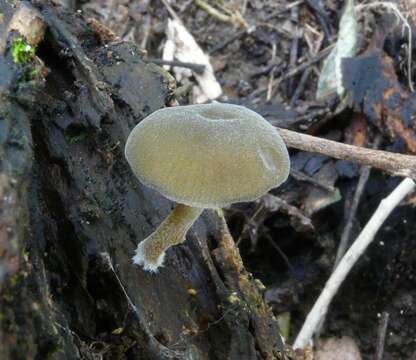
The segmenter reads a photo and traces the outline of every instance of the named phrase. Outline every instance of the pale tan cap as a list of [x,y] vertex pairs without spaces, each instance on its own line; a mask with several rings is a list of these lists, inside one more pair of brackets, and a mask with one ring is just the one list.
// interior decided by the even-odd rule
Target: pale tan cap
[[254,200],[276,187],[286,180],[289,174],[290,162],[286,147],[277,130],[258,114],[242,106],[230,104],[214,103],[164,108],[153,113],[140,122],[132,131],[127,140],[125,150],[125,156],[135,174],[142,183],[158,191],[167,198],[179,203],[195,207],[208,208],[222,207],[234,203]]

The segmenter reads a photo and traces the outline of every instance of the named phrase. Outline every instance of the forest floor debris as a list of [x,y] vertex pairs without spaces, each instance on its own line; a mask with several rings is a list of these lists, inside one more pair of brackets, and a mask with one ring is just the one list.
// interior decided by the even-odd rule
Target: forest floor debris
[[[350,237],[355,237],[383,197],[396,186],[397,180],[377,170],[382,169],[394,175],[414,177],[415,161],[409,154],[415,153],[415,95],[413,91],[414,70],[411,65],[411,44],[415,10],[410,1],[395,1],[386,6],[381,2],[356,1],[361,38],[356,48],[358,55],[342,62],[347,100],[341,104],[338,98],[318,102],[315,97],[322,62],[335,46],[344,2],[332,0],[323,3],[314,0],[276,3],[272,1],[231,1],[226,10],[216,5],[222,1],[182,2],[171,0],[169,4],[205,54],[209,54],[211,67],[223,94],[217,100],[242,104],[256,110],[277,126],[307,133],[298,143],[306,151],[319,151],[327,156],[292,151],[292,159],[295,170],[283,189],[272,194],[288,205],[274,210],[261,204],[237,205],[225,211],[231,232],[238,241],[245,265],[276,294],[290,287],[290,295],[284,300],[276,295],[280,309],[291,309],[292,337],[301,326],[309,304],[318,296],[321,286],[334,267],[338,245],[348,218]],[[413,315],[399,317],[402,297],[415,297],[412,260],[414,256],[412,200],[397,210],[379,232],[380,240],[370,247],[368,257],[363,257],[328,314],[331,320],[324,330],[325,335],[344,335],[346,331],[354,335],[364,356],[375,353],[377,342],[378,312],[390,311],[389,329],[394,329],[394,336],[387,331],[384,353],[387,359],[412,356],[416,348],[406,342],[406,335],[415,330]],[[84,11],[110,27],[119,38],[134,40],[147,53],[146,58],[163,64],[163,48],[165,44],[168,12],[161,1],[115,2],[109,0],[93,0],[84,5]],[[310,206],[310,213],[306,212],[305,202],[309,194],[318,187],[325,192],[329,202],[330,190],[339,191],[340,198],[325,207]],[[343,160],[335,160],[324,144],[330,140],[343,144],[343,157],[374,168],[370,174]],[[187,80],[187,86],[198,87],[198,60],[174,59],[169,65],[190,69],[192,74]],[[358,197],[362,199],[355,209],[344,205],[348,194],[367,181],[367,185]],[[232,9],[244,19],[244,23],[229,19],[219,19],[214,9],[229,15],[228,10]],[[352,126],[355,116],[361,116],[364,130],[361,134]],[[195,100],[186,94],[175,100],[181,105]],[[315,150],[307,146],[309,134],[317,138]],[[379,151],[367,149],[380,136]],[[319,175],[324,166],[330,169],[322,179]],[[282,289],[291,279],[297,285]],[[246,241],[254,232],[256,240]],[[359,76],[367,73],[375,76],[365,78]],[[348,144],[360,145],[359,151]],[[355,140],[361,136],[362,140],[357,144]],[[378,297],[367,296],[376,292]]]

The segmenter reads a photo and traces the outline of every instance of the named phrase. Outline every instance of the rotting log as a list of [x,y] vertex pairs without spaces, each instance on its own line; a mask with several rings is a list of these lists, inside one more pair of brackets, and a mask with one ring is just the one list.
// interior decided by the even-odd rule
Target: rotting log
[[[169,102],[174,84],[168,74],[156,66],[144,63],[135,45],[116,40],[105,45],[80,16],[51,6],[45,1],[26,3],[0,0],[0,230],[0,359],[40,359],[192,359],[284,359],[284,349],[275,319],[263,299],[261,286],[244,268],[239,254],[222,218],[212,211],[206,211],[192,229],[185,243],[168,250],[165,267],[155,276],[130,263],[136,244],[150,234],[171,210],[172,204],[137,181],[129,169],[123,154],[124,142],[130,130],[144,117]],[[37,47],[36,57],[23,64],[15,64],[11,54],[13,41],[21,36],[17,31],[8,31],[8,22],[25,5],[46,23],[46,33]]]

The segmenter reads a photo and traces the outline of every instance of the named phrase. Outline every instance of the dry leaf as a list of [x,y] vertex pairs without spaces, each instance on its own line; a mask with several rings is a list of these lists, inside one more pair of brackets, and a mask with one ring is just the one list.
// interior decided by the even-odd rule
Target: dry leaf
[[181,22],[175,19],[169,19],[166,32],[167,38],[163,53],[163,59],[170,61],[176,60],[205,66],[205,70],[200,74],[193,72],[189,69],[185,68],[174,67],[173,71],[177,80],[180,81],[184,78],[188,78],[193,75],[198,82],[198,86],[194,87],[194,103],[201,103],[218,98],[222,93],[221,87],[217,81],[211,64],[208,57],[199,46],[192,35],[188,31]]
[[350,94],[352,103],[356,111],[362,111],[372,123],[389,136],[393,140],[399,139],[403,141],[409,152],[416,153],[416,93],[409,93],[399,84],[392,59],[379,49],[372,52],[352,59],[344,59],[343,64],[343,73],[349,75],[344,77],[344,86]]
[[354,7],[356,2],[353,0],[348,0],[346,7],[340,21],[338,39],[335,47],[324,62],[320,77],[319,76],[316,98],[321,99],[325,98],[335,92],[341,97],[345,92],[343,85],[341,63],[343,58],[352,57],[356,54],[357,41],[358,37],[358,26]]

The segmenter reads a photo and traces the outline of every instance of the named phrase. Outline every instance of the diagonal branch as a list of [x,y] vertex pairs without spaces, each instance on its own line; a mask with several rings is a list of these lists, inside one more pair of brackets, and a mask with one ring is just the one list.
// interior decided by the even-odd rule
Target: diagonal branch
[[377,232],[391,213],[407,195],[415,190],[416,185],[413,180],[406,178],[401,182],[389,196],[382,200],[375,212],[366,225],[360,234],[343,257],[334,271],[326,283],[324,288],[307,317],[297,337],[293,346],[295,349],[299,348],[303,348],[308,345],[322,320],[325,316],[332,300],[351,269],[370,244],[374,239]]
[[368,165],[397,176],[406,177],[416,180],[416,156],[399,154],[386,151],[376,150],[359,147],[321,138],[308,135],[284,129],[278,128],[277,129],[288,147],[321,154],[340,159],[351,161],[363,165]]

